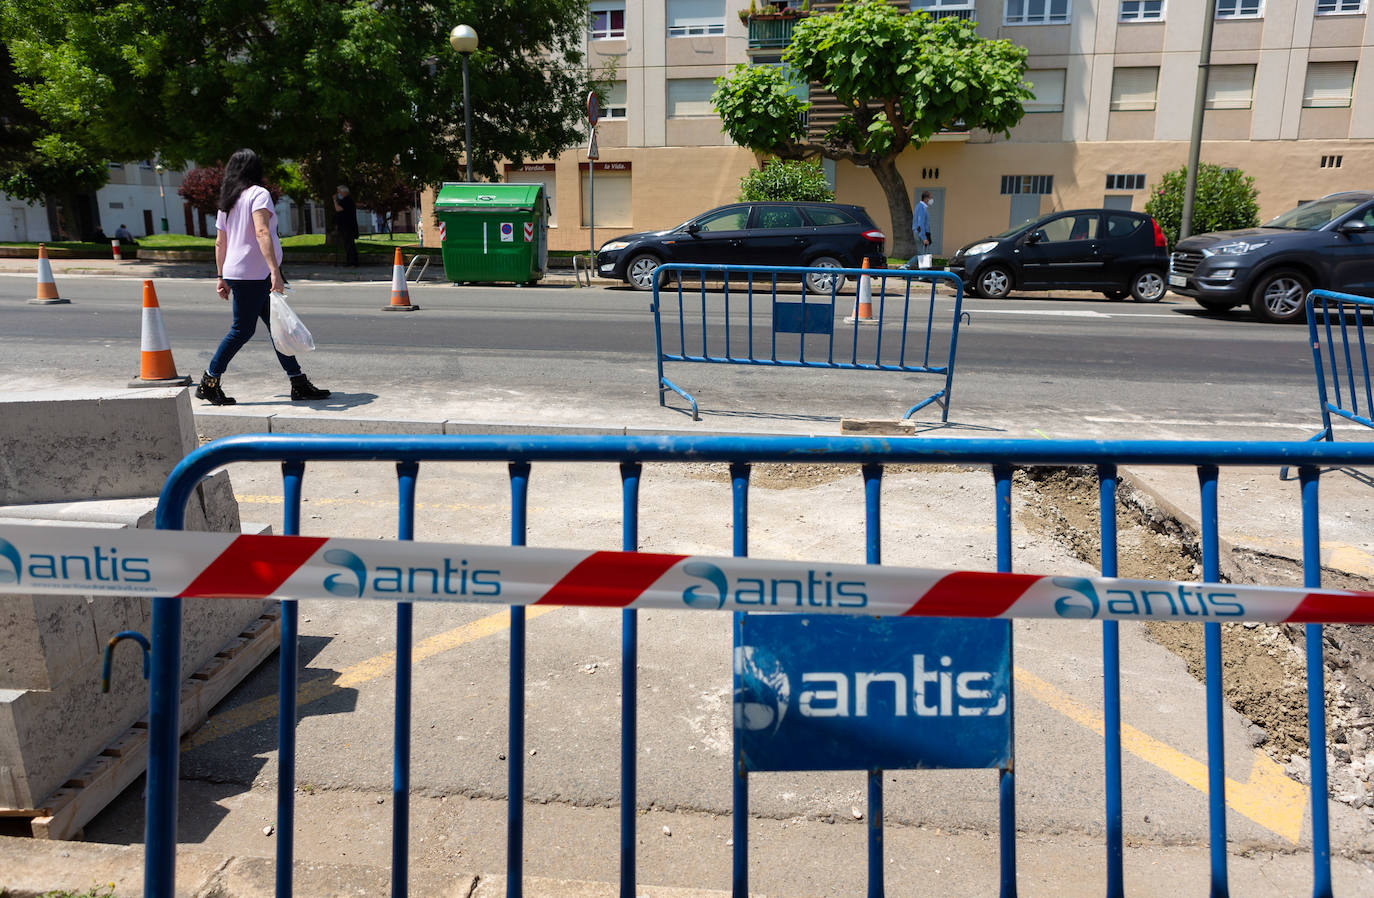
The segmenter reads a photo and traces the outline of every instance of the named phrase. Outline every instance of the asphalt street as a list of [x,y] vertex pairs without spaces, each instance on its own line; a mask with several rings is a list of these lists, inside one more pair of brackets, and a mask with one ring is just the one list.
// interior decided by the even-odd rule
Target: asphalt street
[[[1303,438],[1317,428],[1310,355],[1302,328],[1262,324],[1237,311],[1218,317],[1177,296],[1155,305],[1112,302],[1087,294],[1048,298],[1028,294],[997,302],[965,298],[966,321],[959,334],[950,418],[952,423],[1016,419],[1033,431],[1056,436],[1097,436],[1148,418],[1157,434],[1196,439],[1241,426],[1277,438]],[[576,425],[589,405],[611,406],[635,423],[683,426],[683,414],[660,414],[655,401],[654,331],[649,296],[626,288],[411,286],[418,312],[387,312],[389,285],[311,281],[295,287],[292,304],[315,335],[320,349],[302,362],[313,380],[341,394],[335,409],[357,416],[375,415],[383,403],[412,403],[417,417],[445,416],[498,421],[525,420]],[[0,275],[0,330],[5,342],[0,374],[11,388],[28,389],[126,381],[138,364],[141,290],[136,279],[65,275],[60,285],[71,306],[31,306],[32,278]],[[893,418],[943,384],[930,375],[670,364],[665,374],[697,397],[707,418],[735,430],[755,419],[772,426],[831,427],[842,417]],[[208,280],[157,280],[164,321],[180,373],[198,375],[227,327],[228,311]],[[267,400],[286,384],[261,335],[235,359],[224,385],[243,402]],[[860,331],[858,359],[872,360],[876,329]],[[733,339],[737,347],[748,316],[732,311]],[[712,312],[709,328],[718,340],[726,317]],[[936,312],[952,317],[952,298],[940,296]],[[849,333],[839,331],[837,357],[847,357]],[[885,362],[896,349],[890,326],[885,328]],[[939,421],[932,406],[916,417]],[[931,362],[944,360],[938,343]]]

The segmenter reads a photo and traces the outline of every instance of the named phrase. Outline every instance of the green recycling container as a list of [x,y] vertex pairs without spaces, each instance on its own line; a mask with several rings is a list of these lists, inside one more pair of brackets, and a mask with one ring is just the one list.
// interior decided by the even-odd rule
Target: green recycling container
[[440,224],[440,242],[445,274],[452,282],[501,282],[534,283],[544,276],[547,266],[547,242],[548,208],[543,186],[537,184],[470,183],[443,183],[436,198],[435,211]]

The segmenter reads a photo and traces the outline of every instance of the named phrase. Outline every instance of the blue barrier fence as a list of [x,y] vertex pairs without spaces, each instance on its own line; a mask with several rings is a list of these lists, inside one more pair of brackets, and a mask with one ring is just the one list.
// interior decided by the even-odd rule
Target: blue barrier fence
[[[1319,529],[1319,469],[1331,465],[1374,466],[1374,444],[971,440],[912,440],[800,437],[371,437],[254,435],[217,441],[192,453],[173,471],[159,501],[157,527],[183,529],[185,509],[197,483],[214,470],[236,462],[281,462],[283,474],[286,534],[300,533],[302,484],[307,462],[394,461],[399,505],[398,539],[414,538],[416,480],[421,463],[452,461],[505,463],[511,482],[511,544],[525,544],[528,488],[534,465],[552,462],[617,462],[622,477],[624,551],[637,551],[641,464],[652,462],[727,462],[730,471],[735,555],[748,555],[750,470],[753,464],[775,462],[799,464],[852,463],[863,467],[868,562],[881,561],[881,488],[884,465],[989,465],[996,504],[997,571],[1012,571],[1012,478],[1015,467],[1036,465],[1091,466],[1098,476],[1102,574],[1117,576],[1117,467],[1127,464],[1191,466],[1198,474],[1203,580],[1220,582],[1218,482],[1222,466],[1294,466],[1299,469],[1305,587],[1321,584]],[[181,600],[158,597],[153,604],[144,898],[172,898],[175,891]],[[412,621],[410,605],[397,606],[393,798],[392,895],[408,894]],[[296,601],[282,601],[276,895],[292,895],[297,612]],[[1306,636],[1314,897],[1332,895],[1321,624],[1307,624]],[[1123,808],[1118,624],[1103,621],[1107,895],[1123,896]],[[1205,623],[1211,896],[1228,895],[1220,624]],[[522,895],[524,760],[525,608],[511,607],[510,672],[507,895]],[[621,896],[635,896],[637,611],[625,610],[622,617]],[[1014,771],[1009,763],[1000,773],[1001,896],[1016,895]],[[748,794],[743,763],[735,764],[733,894],[744,898],[748,888]],[[869,775],[869,897],[882,896],[882,777]]]
[[[779,367],[877,371],[936,375],[944,385],[906,410],[903,419],[933,403],[941,407],[941,420],[947,422],[962,311],[963,282],[946,271],[933,271],[673,264],[658,267],[653,296],[660,406],[670,390],[689,402],[694,420],[701,420],[696,398],[664,376],[664,363],[688,362]],[[954,289],[952,312],[937,312],[935,286],[943,281]],[[859,306],[871,306],[871,314],[862,314]],[[674,286],[665,291],[663,282],[671,280]]]
[[1366,315],[1374,308],[1374,299],[1324,290],[1312,290],[1306,300],[1306,312],[1310,343],[1312,350],[1323,429],[1312,440],[1334,440],[1332,415],[1374,428],[1374,387],[1371,383],[1367,337]]

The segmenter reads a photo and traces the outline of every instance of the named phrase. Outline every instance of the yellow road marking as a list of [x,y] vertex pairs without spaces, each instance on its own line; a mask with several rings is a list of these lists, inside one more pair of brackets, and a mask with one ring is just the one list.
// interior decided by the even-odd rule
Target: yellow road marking
[[[1260,750],[1255,750],[1250,777],[1246,784],[1226,778],[1226,803],[1235,811],[1295,844],[1299,843],[1307,802],[1307,788],[1284,775],[1281,767]],[[1124,723],[1121,728],[1122,749],[1168,773],[1204,794],[1208,792],[1207,765]],[[1080,725],[1102,737],[1105,733],[1105,721],[1096,712],[1079,703],[1060,690],[1021,667],[1015,669],[1015,686]]]
[[[261,722],[278,716],[278,699],[275,693],[210,717],[200,728],[182,740],[182,750],[187,751],[225,737]],[[345,669],[335,678],[324,676],[300,682],[297,693],[297,708],[390,674],[395,670],[396,653],[391,651],[364,661]],[[415,663],[477,640],[502,632],[509,625],[509,611],[503,610],[423,640],[413,646],[412,655]],[[526,608],[526,621],[558,609],[551,606],[532,606]]]

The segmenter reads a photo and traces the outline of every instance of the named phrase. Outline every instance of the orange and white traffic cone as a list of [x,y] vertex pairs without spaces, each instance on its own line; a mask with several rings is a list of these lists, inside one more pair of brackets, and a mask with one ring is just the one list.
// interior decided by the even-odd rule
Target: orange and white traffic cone
[[129,383],[131,387],[187,386],[191,384],[191,376],[178,376],[163,323],[153,281],[145,279],[143,287],[141,352],[140,376]]
[[112,239],[111,241],[112,255],[114,261],[122,261],[120,242],[118,239]]
[[390,311],[411,311],[419,309],[418,305],[411,304],[407,286],[401,249],[397,247],[395,251],[390,304],[382,309]]
[[38,251],[37,280],[36,297],[28,302],[32,304],[60,304],[69,303],[69,300],[60,298],[57,287],[54,281],[51,266],[44,243],[40,243]]
[[[861,275],[858,281],[856,296],[856,309],[854,315],[845,317],[846,323],[855,324],[878,324],[878,319],[873,317],[871,295],[871,278],[867,275]],[[865,258],[862,262],[862,268],[866,269],[870,268],[869,259]]]

